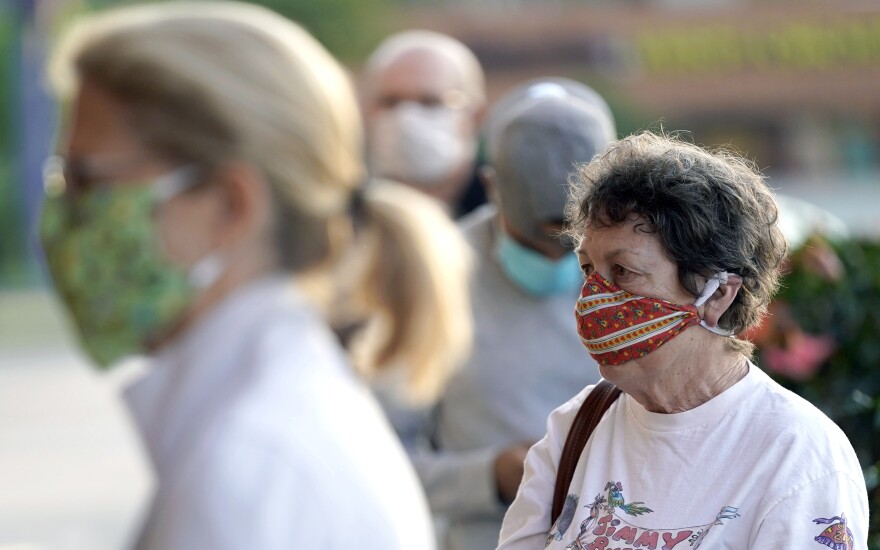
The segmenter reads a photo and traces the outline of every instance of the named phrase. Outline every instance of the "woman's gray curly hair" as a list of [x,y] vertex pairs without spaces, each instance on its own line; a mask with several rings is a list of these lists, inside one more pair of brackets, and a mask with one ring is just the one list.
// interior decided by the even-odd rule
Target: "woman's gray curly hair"
[[[777,225],[778,209],[771,189],[751,162],[725,150],[709,151],[673,136],[644,132],[612,143],[589,163],[581,166],[571,177],[572,193],[567,209],[568,234],[577,241],[589,227],[606,227],[619,224],[637,215],[647,220],[639,229],[656,234],[669,258],[677,264],[680,284],[696,297],[705,279],[722,270],[742,276],[743,284],[734,301],[719,321],[719,325],[737,335],[758,324],[779,284],[780,266],[786,252],[786,241]],[[749,355],[754,345],[741,339],[731,339],[731,348]]]

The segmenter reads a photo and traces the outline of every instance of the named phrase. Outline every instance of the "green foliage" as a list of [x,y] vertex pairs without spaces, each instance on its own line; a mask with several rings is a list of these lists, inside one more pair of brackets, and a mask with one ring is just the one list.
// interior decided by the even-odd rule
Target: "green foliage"
[[15,43],[17,39],[17,25],[14,15],[10,12],[3,10],[0,5],[0,159],[9,156],[11,146],[12,124],[12,103],[17,82],[13,77],[17,60],[16,56],[17,50]]
[[317,38],[333,53],[344,61],[359,61],[367,57],[371,49],[386,32],[384,24],[388,19],[390,0],[248,0],[253,3],[262,4],[301,24]]
[[878,476],[880,472],[880,242],[868,240],[851,240],[831,244],[845,267],[845,275],[836,281],[828,281],[798,261],[798,251],[793,255],[791,272],[784,278],[784,288],[777,298],[787,304],[804,331],[811,334],[825,334],[833,337],[837,345],[836,351],[809,380],[798,382],[778,377],[779,382],[809,400],[831,417],[848,436],[859,457],[868,484],[870,509],[874,512],[870,522],[869,549],[880,550],[880,486]]
[[22,236],[19,204],[16,185],[8,159],[0,155],[0,288],[7,285],[19,285],[25,281],[28,267],[24,248],[26,239]]
[[14,78],[18,62],[18,37],[16,16],[13,12],[4,10],[0,6],[0,286],[14,282],[18,283],[23,279],[25,267],[24,240],[21,235],[19,188],[13,174],[12,160],[15,154],[12,138],[15,125],[13,103],[15,97],[18,80]]
[[[263,5],[299,23],[317,38],[329,50],[343,61],[359,61],[365,58],[386,31],[383,23],[387,21],[392,0],[244,0],[251,3]],[[88,5],[93,8],[104,8],[113,6],[137,3],[143,3],[144,0],[88,0]]]

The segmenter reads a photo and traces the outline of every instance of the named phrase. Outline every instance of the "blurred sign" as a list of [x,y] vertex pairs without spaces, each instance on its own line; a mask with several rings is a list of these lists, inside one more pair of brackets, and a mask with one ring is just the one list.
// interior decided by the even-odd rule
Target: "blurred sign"
[[643,68],[647,73],[726,73],[753,70],[761,71],[782,70],[817,71],[850,66],[855,67],[880,65],[880,14],[864,18],[847,20],[811,22],[792,22],[779,27],[757,29],[722,23],[696,28],[680,27],[639,33],[635,38],[636,49]]
[[582,5],[553,10],[529,9],[500,10],[476,18],[472,12],[429,9],[413,10],[403,26],[427,27],[456,36],[472,47],[486,67],[492,85],[502,89],[523,79],[550,74],[568,75],[613,89],[630,103],[663,116],[704,111],[731,110],[762,111],[774,116],[779,110],[810,109],[844,109],[866,113],[880,113],[880,5],[852,9],[838,3],[775,2],[771,4],[743,2],[722,8],[666,9],[642,5],[612,6]]

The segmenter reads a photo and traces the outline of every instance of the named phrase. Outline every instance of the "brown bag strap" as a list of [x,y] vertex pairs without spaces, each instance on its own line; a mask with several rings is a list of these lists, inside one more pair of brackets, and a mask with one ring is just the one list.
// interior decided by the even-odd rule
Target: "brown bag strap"
[[605,413],[619,396],[622,391],[610,382],[602,380],[594,387],[581,406],[575,418],[564,445],[558,468],[552,505],[551,526],[555,523],[561,512],[577,465],[586,443],[592,433]]

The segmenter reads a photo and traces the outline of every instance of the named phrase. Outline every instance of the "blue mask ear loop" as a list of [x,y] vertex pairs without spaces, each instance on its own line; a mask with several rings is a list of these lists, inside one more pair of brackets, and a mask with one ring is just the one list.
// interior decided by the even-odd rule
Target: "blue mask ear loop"
[[[706,303],[708,300],[720,286],[728,284],[728,275],[734,275],[724,271],[720,271],[706,281],[703,291],[694,303],[694,307],[699,307]],[[700,325],[711,332],[726,337],[734,337],[733,331],[723,329],[717,326],[713,327],[708,325],[705,321],[701,319]]]
[[[199,183],[198,170],[195,166],[188,165],[177,169],[157,179],[153,184],[153,188],[158,204],[163,204],[191,188]],[[223,252],[215,251],[198,260],[190,269],[187,276],[191,284],[196,288],[200,290],[206,289],[215,283],[227,268],[228,263]]]

